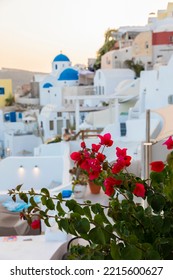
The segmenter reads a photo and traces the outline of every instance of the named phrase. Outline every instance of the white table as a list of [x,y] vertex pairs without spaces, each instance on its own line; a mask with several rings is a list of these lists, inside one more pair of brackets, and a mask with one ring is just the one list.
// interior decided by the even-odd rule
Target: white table
[[63,243],[64,242],[52,241],[46,241],[45,239],[45,235],[36,235],[34,236],[18,236],[16,237],[17,239],[13,241],[3,241],[8,237],[0,237],[0,260],[49,260],[57,250]]

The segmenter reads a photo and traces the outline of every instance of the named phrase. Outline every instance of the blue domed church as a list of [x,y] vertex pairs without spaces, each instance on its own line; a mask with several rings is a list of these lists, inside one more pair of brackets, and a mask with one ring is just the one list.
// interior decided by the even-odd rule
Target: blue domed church
[[71,62],[67,56],[61,53],[60,53],[53,59],[52,64],[52,72],[44,78],[44,79],[40,84],[40,106],[44,106],[48,104],[56,104],[57,107],[62,107],[63,98],[63,89],[64,87],[77,86],[79,85],[79,75],[78,70],[71,66]]
[[69,92],[70,87],[79,86],[79,75],[78,70],[71,66],[71,62],[67,56],[61,53],[55,57],[52,62],[52,72],[43,79],[40,83],[40,105],[42,108],[39,117],[39,122],[41,127],[44,132],[44,139],[46,140],[47,138],[54,137],[59,134],[61,134],[63,128],[68,127],[69,117],[69,112],[64,112],[65,102],[63,96],[65,92]]

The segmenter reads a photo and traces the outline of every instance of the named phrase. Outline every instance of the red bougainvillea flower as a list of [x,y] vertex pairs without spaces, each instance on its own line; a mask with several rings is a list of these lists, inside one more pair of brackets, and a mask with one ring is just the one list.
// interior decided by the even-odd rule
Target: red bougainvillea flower
[[106,156],[103,154],[102,153],[98,153],[96,157],[100,162],[103,162],[105,160]]
[[84,149],[86,148],[86,144],[83,140],[83,142],[81,142],[81,148]]
[[164,145],[166,145],[168,150],[171,149],[173,149],[173,140],[171,135],[163,144]]
[[162,172],[164,170],[165,164],[164,165],[163,161],[154,161],[156,162],[151,162],[150,164],[152,172],[153,171],[158,172]]
[[100,172],[96,170],[92,170],[94,171],[90,171],[89,176],[89,180],[91,181],[98,178],[100,174]]
[[131,163],[131,156],[125,155],[127,156],[118,158],[118,162],[122,164],[121,165],[125,166],[123,167],[128,167]]
[[113,164],[112,169],[111,169],[113,174],[116,174],[120,172],[124,167],[124,166],[121,161],[117,161],[117,162]]
[[101,146],[100,144],[92,144],[92,151],[96,153],[98,152]]
[[84,170],[88,173],[89,179],[90,180],[92,180],[98,178],[102,169],[100,161],[96,158],[89,158],[85,159],[80,165],[80,168]]
[[86,158],[87,159],[84,159],[80,165],[80,168],[84,170],[89,173],[90,169],[90,159]]
[[136,183],[135,186],[136,186],[134,190],[133,189],[133,194],[137,196],[137,197],[141,197],[144,198],[145,196],[146,191],[144,185],[141,183]]
[[115,179],[111,177],[107,177],[109,178],[106,178],[104,182],[105,190],[105,194],[109,196],[110,196],[114,195],[115,191],[114,187],[115,185],[115,181],[114,181]]
[[113,142],[113,140],[111,138],[111,134],[109,133],[104,134],[102,137],[102,135],[98,135],[98,136],[100,139],[100,145],[104,145],[108,147],[112,146]]
[[77,162],[81,160],[81,153],[79,152],[73,152],[72,154],[71,152],[70,158],[75,161]]
[[32,225],[30,225],[32,229],[39,229],[40,227],[40,220],[35,220],[30,224]]
[[123,180],[118,180],[118,179],[111,177],[107,177],[109,178],[106,178],[104,182],[105,190],[105,194],[109,196],[110,196],[114,195],[115,191],[114,187],[115,188],[117,186],[121,185],[122,181]]
[[124,148],[122,149],[118,147],[116,147],[116,154],[118,158],[123,157],[125,157],[127,152],[127,148]]
[[109,196],[113,196],[115,192],[114,188],[112,187],[114,186],[110,186],[108,185],[105,190],[105,194]]
[[131,163],[131,156],[128,156],[127,153],[127,149],[125,148],[122,149],[118,147],[116,147],[116,154],[118,158],[117,161],[117,163],[124,168],[124,167],[128,167]]

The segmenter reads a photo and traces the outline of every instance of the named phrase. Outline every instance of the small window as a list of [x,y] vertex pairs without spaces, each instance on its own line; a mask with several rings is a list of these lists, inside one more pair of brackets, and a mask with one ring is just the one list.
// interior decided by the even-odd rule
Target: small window
[[102,93],[102,88],[103,87],[99,86],[99,95],[103,94]]
[[62,112],[57,112],[57,117],[62,117]]
[[148,49],[149,47],[149,46],[148,42],[145,42],[145,48]]
[[126,136],[126,123],[120,123],[120,132],[121,136]]
[[173,104],[173,95],[169,95],[171,96],[168,96],[168,104]]
[[0,87],[0,95],[4,95],[5,93],[5,91],[3,87]]
[[50,120],[52,121],[49,121],[49,128],[51,131],[54,130],[54,121]]
[[173,36],[170,36],[170,42],[173,43]]
[[56,71],[58,69],[58,65],[56,63],[55,67]]

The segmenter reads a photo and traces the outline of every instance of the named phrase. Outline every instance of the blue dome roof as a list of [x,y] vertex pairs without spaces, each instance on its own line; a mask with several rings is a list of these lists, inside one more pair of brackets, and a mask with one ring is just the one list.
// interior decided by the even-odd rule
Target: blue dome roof
[[68,68],[64,70],[60,75],[58,79],[59,80],[77,80],[79,79],[78,75],[78,71],[70,68]]
[[49,88],[54,86],[50,83],[45,83],[43,86],[43,88]]
[[66,62],[70,61],[68,57],[66,55],[60,54],[56,56],[53,61],[56,62]]

